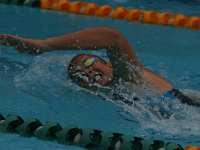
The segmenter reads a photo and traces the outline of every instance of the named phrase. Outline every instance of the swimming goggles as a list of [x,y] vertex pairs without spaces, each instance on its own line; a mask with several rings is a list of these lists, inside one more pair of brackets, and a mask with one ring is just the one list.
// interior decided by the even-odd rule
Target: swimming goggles
[[91,67],[96,61],[97,63],[97,58],[96,57],[93,57],[89,58],[84,61],[84,65],[87,67]]
[[[83,81],[89,82],[88,77],[85,75],[84,74],[81,70],[81,66],[80,69],[78,66],[76,69],[76,74],[77,78],[73,81],[77,84],[80,85],[82,80]],[[87,67],[91,67],[93,64],[97,62],[97,58],[95,57],[89,57],[91,58],[87,58],[84,62],[84,65]],[[101,74],[97,72],[94,77],[93,83],[95,83],[95,81],[98,81],[102,79],[102,75]]]

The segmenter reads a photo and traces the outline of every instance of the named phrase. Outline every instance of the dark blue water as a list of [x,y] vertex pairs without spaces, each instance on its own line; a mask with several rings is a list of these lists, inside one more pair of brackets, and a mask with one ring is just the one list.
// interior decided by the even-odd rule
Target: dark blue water
[[[145,112],[139,112],[134,108],[122,105],[118,105],[81,89],[75,85],[65,76],[67,64],[76,53],[72,51],[68,52],[62,51],[47,53],[35,57],[25,54],[17,53],[13,48],[0,46],[0,109],[2,114],[17,114],[25,118],[36,117],[43,122],[50,121],[56,121],[60,123],[64,126],[68,124],[74,124],[80,127],[100,129],[106,131],[111,131],[120,132],[125,134],[141,136],[147,138],[161,139],[178,143],[185,145],[200,145],[199,140],[200,136],[199,131],[200,109],[178,104],[173,105],[177,109],[173,110],[175,117],[168,120],[159,121],[155,119],[149,119],[144,116]],[[170,27],[127,22],[114,20],[68,14],[64,14],[56,12],[22,7],[4,5],[0,3],[0,33],[7,33],[32,38],[38,38],[42,39],[68,33],[90,27],[99,26],[104,26],[113,27],[124,35],[129,41],[134,48],[139,58],[146,67],[163,76],[180,89],[196,91],[200,91],[200,65],[199,61],[200,55],[199,51],[200,45],[200,31]],[[0,133],[1,150],[14,149],[76,149],[82,149],[80,148],[60,145],[53,142],[46,142],[33,138],[28,139],[14,135]],[[154,1],[150,2],[136,2],[133,6],[149,8],[162,11],[167,10],[188,15],[198,15],[200,11],[197,7],[190,4],[176,1],[162,1],[160,3]],[[128,1],[120,2],[113,3],[126,6],[133,3]],[[106,57],[105,51],[100,51],[91,53]],[[174,7],[167,7],[173,5]],[[178,9],[177,4],[180,6]]]

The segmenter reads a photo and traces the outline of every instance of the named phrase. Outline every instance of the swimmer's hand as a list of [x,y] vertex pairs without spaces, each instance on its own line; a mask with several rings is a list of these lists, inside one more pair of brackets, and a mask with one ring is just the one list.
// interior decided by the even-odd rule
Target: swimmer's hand
[[8,46],[10,46],[14,47],[17,51],[33,55],[37,55],[43,53],[45,49],[45,47],[42,41],[43,40],[28,39],[24,38],[11,35],[0,34],[0,44]]

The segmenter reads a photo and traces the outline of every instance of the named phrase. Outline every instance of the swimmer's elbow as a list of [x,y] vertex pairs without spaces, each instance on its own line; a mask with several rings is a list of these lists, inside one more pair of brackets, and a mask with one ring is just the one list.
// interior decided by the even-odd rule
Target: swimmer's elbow
[[118,31],[116,29],[108,27],[96,27],[98,28],[94,28],[100,32],[98,33],[100,33],[105,37],[108,42],[108,46],[114,48],[112,49],[117,49],[121,46],[119,45],[123,45],[124,43],[124,41],[126,41],[125,37]]
[[118,38],[122,37],[122,34],[120,32],[113,28],[109,27],[96,27],[92,29],[100,32],[99,33],[103,34],[104,35],[109,35],[113,37]]

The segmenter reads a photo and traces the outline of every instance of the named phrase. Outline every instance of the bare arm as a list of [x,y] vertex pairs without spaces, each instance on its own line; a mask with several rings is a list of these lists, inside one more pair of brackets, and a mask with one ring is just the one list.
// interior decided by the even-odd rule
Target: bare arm
[[14,47],[17,51],[30,54],[32,55],[41,54],[46,48],[47,47],[43,44],[43,40],[39,40],[33,39],[24,38],[16,36],[4,34],[0,34],[0,44],[8,46],[10,46]]
[[[134,52],[132,48],[128,42],[120,33],[115,30],[114,29],[101,27],[96,27],[98,28],[91,28],[83,30],[55,38],[50,38],[45,40],[45,45],[49,48],[48,51],[57,50],[57,49],[74,50],[93,50],[106,49],[110,61],[114,68],[116,73],[115,76],[119,75],[117,76],[124,78],[128,78],[127,75],[130,70],[130,64],[133,65],[137,66],[138,68],[142,68],[142,64],[138,61]],[[140,71],[136,70],[135,75]],[[133,72],[133,70],[130,71]]]
[[[98,27],[96,28],[91,28],[71,33],[66,35],[53,38],[49,38],[45,40],[39,40],[29,39],[8,35],[0,35],[0,44],[9,45],[15,47],[18,51],[27,53],[32,54],[39,54],[47,51],[62,50],[93,50],[106,49],[109,58],[112,65],[116,72],[116,76],[124,78],[127,78],[130,70],[129,65],[135,65],[142,69],[142,64],[138,61],[134,52],[127,40],[118,32],[114,29],[102,27]],[[138,72],[136,69],[135,73],[137,74]]]

